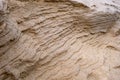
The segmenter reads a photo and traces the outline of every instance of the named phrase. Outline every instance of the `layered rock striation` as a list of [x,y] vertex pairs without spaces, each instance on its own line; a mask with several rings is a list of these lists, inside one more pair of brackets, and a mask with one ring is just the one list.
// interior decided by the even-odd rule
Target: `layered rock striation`
[[[71,1],[60,2],[57,0],[57,2],[49,2],[53,0],[47,0],[34,1],[30,0],[26,1],[18,0],[12,0],[8,2],[8,9],[6,6],[3,2],[5,0],[0,0],[0,39],[0,80],[119,80],[120,78],[120,39],[120,22],[119,18],[120,18],[119,10],[111,13],[103,11],[98,11],[91,8],[85,4]],[[7,11],[9,8],[9,12]]]

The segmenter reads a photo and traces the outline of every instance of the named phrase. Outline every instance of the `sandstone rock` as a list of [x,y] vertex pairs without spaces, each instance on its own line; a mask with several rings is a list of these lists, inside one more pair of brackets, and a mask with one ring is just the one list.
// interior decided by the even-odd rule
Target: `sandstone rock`
[[[1,0],[1,4],[0,11],[2,12],[0,20],[0,80],[119,80],[120,78],[120,40],[119,30],[120,22],[120,17],[119,10],[111,13],[110,12],[100,11],[94,10],[85,4],[76,2],[71,4],[67,2],[46,2],[42,0],[38,2],[29,0],[26,2],[19,0],[20,1],[11,0],[16,2],[10,7],[9,7],[10,13],[4,13],[8,8],[3,9],[4,5]],[[78,4],[82,4],[85,6],[74,6]],[[19,5],[15,4],[19,1],[20,3]],[[7,4],[10,6],[12,2]],[[25,4],[21,6],[20,4]]]

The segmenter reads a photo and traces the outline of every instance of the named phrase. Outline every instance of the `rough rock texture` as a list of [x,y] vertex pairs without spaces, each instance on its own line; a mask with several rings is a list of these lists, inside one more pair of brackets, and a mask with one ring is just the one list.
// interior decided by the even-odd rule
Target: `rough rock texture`
[[[6,13],[7,7],[5,8],[2,2],[5,0],[0,0],[0,13],[0,69],[0,80],[120,80],[120,22],[119,18],[120,16],[119,12],[110,13],[106,12],[92,10],[85,5],[80,3],[66,2],[44,2],[44,0],[40,0],[34,1],[30,0],[26,1],[20,0],[18,1],[14,0],[10,0],[8,6],[9,12]],[[74,6],[78,4],[80,6]]]

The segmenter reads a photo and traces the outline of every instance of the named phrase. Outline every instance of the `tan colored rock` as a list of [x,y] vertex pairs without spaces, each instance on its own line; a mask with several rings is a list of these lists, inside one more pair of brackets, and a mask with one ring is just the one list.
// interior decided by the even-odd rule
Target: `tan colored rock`
[[[120,80],[120,48],[119,43],[120,45],[119,26],[120,25],[119,16],[120,16],[118,12],[110,13],[106,13],[101,11],[99,12],[92,10],[85,6],[74,6],[70,4],[63,2],[57,3],[52,3],[41,1],[38,2],[34,1],[23,2],[21,1],[17,1],[11,6],[13,7],[9,7],[10,13],[6,13],[0,14],[1,18],[0,27],[0,80]],[[16,2],[20,2],[20,4],[24,4],[21,6],[17,5]],[[5,11],[8,9],[6,7]]]
[[0,3],[1,7],[0,5],[0,13],[1,11],[0,15],[0,19],[1,17],[0,22],[0,55],[1,57],[4,53],[5,55],[5,52],[9,49],[16,39],[17,37],[18,39],[18,35],[21,33],[17,30],[17,26],[16,23],[12,21],[12,18],[11,20],[7,14],[6,15],[7,7],[7,0],[5,1],[6,0],[1,0]]

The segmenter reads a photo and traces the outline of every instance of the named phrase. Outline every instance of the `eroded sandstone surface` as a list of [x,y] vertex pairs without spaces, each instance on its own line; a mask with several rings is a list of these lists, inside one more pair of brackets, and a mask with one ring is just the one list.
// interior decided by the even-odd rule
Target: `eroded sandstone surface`
[[[116,10],[111,12],[111,10],[103,11],[94,9],[87,5],[88,3],[85,4],[81,2],[79,3],[73,0],[33,0],[8,0],[8,2],[4,0],[0,0],[0,80],[120,80],[120,18],[120,7],[116,5],[108,5],[113,6]],[[113,2],[119,4],[119,0]]]

